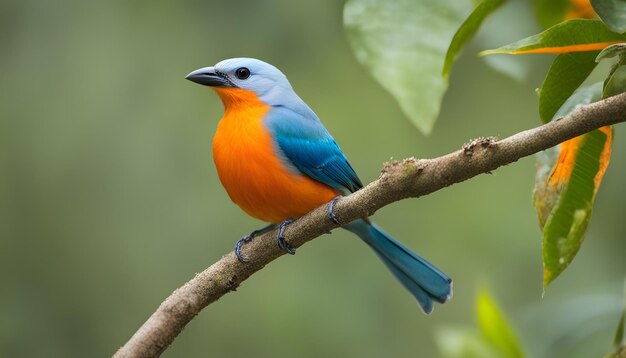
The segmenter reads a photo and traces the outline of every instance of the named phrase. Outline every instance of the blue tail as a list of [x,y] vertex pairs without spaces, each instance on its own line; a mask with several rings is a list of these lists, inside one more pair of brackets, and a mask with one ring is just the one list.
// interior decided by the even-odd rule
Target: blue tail
[[416,298],[424,312],[428,314],[433,311],[433,300],[444,304],[452,295],[452,280],[446,275],[427,261],[411,251],[401,243],[385,233],[375,225],[362,220],[357,220],[343,227],[356,234],[369,245],[407,290]]

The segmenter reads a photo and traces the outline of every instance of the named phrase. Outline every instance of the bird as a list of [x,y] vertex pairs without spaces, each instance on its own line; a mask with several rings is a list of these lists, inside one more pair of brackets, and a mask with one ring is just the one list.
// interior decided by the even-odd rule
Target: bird
[[[246,259],[241,252],[241,247],[259,235],[278,228],[277,243],[286,253],[294,254],[295,250],[288,246],[283,237],[284,229],[289,223],[316,208],[326,204],[329,219],[341,225],[333,211],[335,201],[362,188],[363,184],[334,139],[311,108],[296,94],[286,76],[273,65],[254,58],[231,58],[219,62],[213,66],[200,68],[188,74],[186,79],[214,90],[223,102],[225,112],[217,125],[212,144],[213,158],[219,179],[232,201],[250,216],[270,224],[241,238],[235,245],[235,252],[239,261],[245,263]],[[433,312],[433,302],[444,303],[452,296],[452,281],[447,275],[371,222],[368,218],[361,218],[341,226],[362,239],[371,248],[403,286],[414,296],[425,314]]]

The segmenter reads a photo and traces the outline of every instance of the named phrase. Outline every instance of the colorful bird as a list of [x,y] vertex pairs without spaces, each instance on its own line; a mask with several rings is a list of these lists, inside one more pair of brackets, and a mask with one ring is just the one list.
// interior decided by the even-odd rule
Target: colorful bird
[[[291,255],[296,252],[284,242],[283,228],[293,220],[326,203],[330,219],[338,223],[332,209],[334,203],[340,196],[359,190],[363,185],[343,153],[317,116],[293,90],[285,75],[272,65],[253,58],[234,58],[222,61],[212,67],[207,67],[191,72],[186,79],[212,88],[220,97],[226,110],[218,125],[213,141],[213,157],[220,180],[233,202],[251,216],[272,224],[237,241],[235,252],[240,261],[246,262],[240,251],[241,246],[258,235],[278,227],[277,244]],[[433,301],[444,303],[452,296],[451,278],[364,218],[345,224],[344,228],[356,234],[371,247],[393,274],[417,300],[425,313],[432,313]]]

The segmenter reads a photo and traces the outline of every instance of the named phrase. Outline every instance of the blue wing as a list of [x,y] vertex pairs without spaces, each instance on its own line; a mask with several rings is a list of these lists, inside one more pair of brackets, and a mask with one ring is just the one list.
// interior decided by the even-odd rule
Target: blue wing
[[339,190],[353,192],[359,189],[363,186],[347,159],[334,140],[313,112],[302,114],[282,106],[272,108],[265,118],[265,124],[272,134],[279,150],[296,169],[314,179]]

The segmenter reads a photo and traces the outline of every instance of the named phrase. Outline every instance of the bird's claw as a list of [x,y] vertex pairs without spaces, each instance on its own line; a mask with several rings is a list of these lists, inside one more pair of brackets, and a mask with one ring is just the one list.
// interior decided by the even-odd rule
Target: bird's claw
[[276,241],[278,245],[281,249],[289,254],[294,255],[296,251],[292,248],[288,246],[284,239],[283,234],[285,227],[294,221],[293,219],[289,218],[288,218],[280,224],[278,232],[276,239]]
[[[255,237],[259,235],[267,232],[271,230],[276,226],[270,225],[262,229],[254,231],[248,235],[244,236],[236,242],[235,249],[235,253],[238,260],[243,263],[247,262],[241,251],[243,244],[250,242]],[[280,224],[278,232],[276,239],[277,245],[284,251],[294,256],[296,250],[288,246],[284,239],[283,234],[286,226],[293,222],[295,220],[288,218]]]
[[248,243],[255,237],[251,234],[250,234],[243,237],[236,242],[235,249],[235,253],[237,257],[238,260],[243,263],[247,261],[241,252],[241,248],[244,243]]
[[335,197],[328,203],[327,208],[327,214],[331,221],[338,225],[341,225],[337,217],[334,212],[334,205],[336,201],[342,197],[341,195]]
[[238,260],[243,263],[247,262],[247,261],[241,252],[241,249],[244,244],[249,242],[257,236],[269,232],[275,228],[275,224],[271,224],[263,228],[256,230],[238,240],[235,246],[235,253]]

